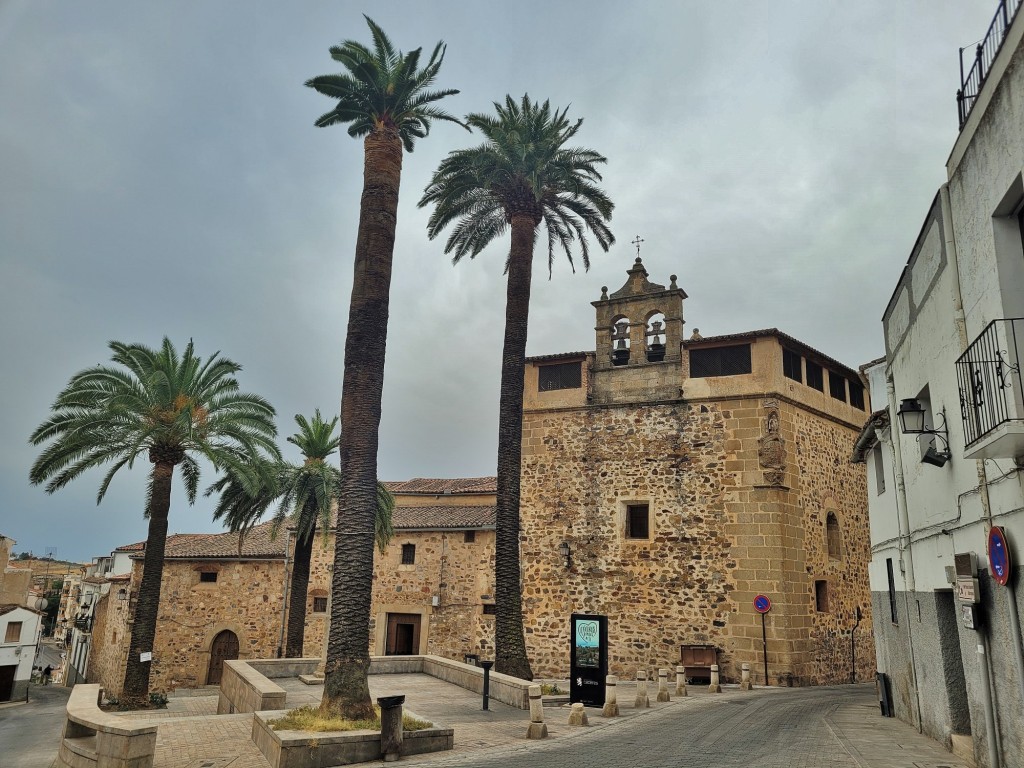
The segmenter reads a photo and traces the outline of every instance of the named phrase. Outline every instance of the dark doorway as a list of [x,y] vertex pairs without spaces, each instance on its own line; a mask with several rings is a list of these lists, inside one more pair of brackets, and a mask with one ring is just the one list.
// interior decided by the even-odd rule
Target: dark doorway
[[418,654],[419,650],[421,616],[417,614],[389,614],[387,616],[387,631],[385,651],[385,655],[413,655]]
[[210,664],[207,679],[207,685],[219,685],[222,678],[224,661],[238,659],[239,649],[239,642],[237,636],[231,630],[224,630],[215,637],[211,646]]
[[0,702],[10,701],[12,696],[15,676],[17,665],[11,665],[9,666],[0,666]]

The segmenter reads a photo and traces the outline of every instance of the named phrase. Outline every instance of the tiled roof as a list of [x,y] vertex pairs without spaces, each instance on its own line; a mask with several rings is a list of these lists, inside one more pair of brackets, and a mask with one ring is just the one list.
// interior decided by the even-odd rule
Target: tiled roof
[[536,356],[532,356],[525,358],[525,362],[529,363],[534,362],[540,362],[563,359],[575,359],[582,358],[596,353],[592,352],[581,351],[583,352],[570,352]]
[[492,505],[480,506],[462,506],[446,505],[444,506],[396,507],[393,514],[393,527],[397,530],[440,529],[494,528],[496,516],[496,507]]
[[876,434],[877,430],[886,428],[889,424],[889,413],[887,409],[881,409],[873,412],[868,418],[864,426],[857,437],[851,457],[851,463],[865,463],[867,454],[877,441]]
[[127,574],[120,574],[114,575],[107,577],[107,581],[112,583],[125,582],[130,581],[131,575],[126,573]]
[[[169,547],[173,544],[179,543],[183,540],[195,537],[201,537],[211,535],[209,534],[182,534],[176,533],[168,536],[166,546]],[[118,547],[113,551],[122,552],[145,552],[146,541],[142,541],[135,543]]]
[[[204,534],[173,534],[168,536],[165,551],[165,559],[223,558],[236,558],[240,557],[266,559],[283,558],[285,554],[286,538],[282,530],[272,541],[270,534],[271,522],[267,522],[252,528],[242,538],[240,547],[239,534],[229,532]],[[132,556],[135,560],[143,557],[144,547]]]
[[434,495],[488,493],[496,493],[496,477],[487,477],[444,479],[416,478],[406,481],[385,481],[384,485],[394,494],[419,494]]
[[0,615],[5,615],[17,609],[22,609],[38,615],[42,615],[42,612],[23,605],[13,604],[0,605]]

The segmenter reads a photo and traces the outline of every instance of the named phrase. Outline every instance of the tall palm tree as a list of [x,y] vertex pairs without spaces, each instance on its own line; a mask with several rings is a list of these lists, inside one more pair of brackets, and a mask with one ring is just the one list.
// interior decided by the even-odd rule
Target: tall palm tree
[[[307,596],[313,545],[318,526],[326,544],[333,505],[337,505],[340,489],[340,471],[325,460],[338,448],[339,438],[334,433],[338,423],[337,415],[326,423],[317,409],[311,421],[300,415],[294,416],[300,430],[286,439],[301,450],[304,459],[302,465],[285,462],[266,462],[260,471],[260,487],[253,493],[231,474],[226,473],[206,491],[206,495],[220,493],[213,519],[224,519],[228,529],[243,534],[257,522],[276,500],[278,506],[271,529],[272,537],[289,518],[295,527],[296,541],[290,586],[285,657],[296,658],[303,656]],[[391,517],[395,500],[385,486],[378,484],[375,526],[377,546],[383,552],[392,535]]]
[[470,114],[466,122],[484,135],[486,141],[478,147],[451,152],[441,163],[418,205],[436,205],[428,223],[428,236],[434,240],[449,224],[456,223],[444,247],[457,264],[466,254],[473,258],[495,239],[510,229],[511,247],[504,267],[508,278],[499,411],[496,542],[496,587],[495,670],[525,679],[532,679],[523,633],[519,551],[522,406],[525,359],[534,244],[541,222],[545,224],[548,237],[548,267],[550,275],[556,248],[562,249],[572,266],[572,245],[578,240],[584,267],[589,269],[588,229],[606,252],[615,239],[606,224],[614,205],[595,184],[602,179],[596,167],[607,159],[592,150],[564,146],[579,130],[582,120],[571,123],[565,111],[552,110],[547,101],[540,105],[524,95],[519,103],[507,95],[504,105],[495,102],[496,116]]
[[382,28],[366,17],[373,39],[373,51],[355,40],[330,48],[332,58],[345,68],[345,73],[311,78],[306,85],[338,101],[335,107],[315,121],[318,127],[347,123],[350,137],[364,137],[364,177],[354,261],[354,275],[346,337],[342,395],[340,459],[342,488],[332,592],[333,596],[325,671],[326,675],[322,707],[326,711],[358,719],[370,716],[373,710],[367,683],[369,664],[368,644],[373,562],[373,522],[377,491],[377,454],[391,275],[403,149],[412,152],[416,139],[426,136],[433,120],[459,121],[434,105],[436,101],[458,92],[452,89],[430,90],[441,66],[446,48],[439,41],[425,66],[420,68],[420,48],[406,54],[396,50]]
[[234,376],[242,367],[216,353],[204,361],[195,354],[191,339],[180,357],[170,340],[165,337],[160,349],[115,341],[109,342],[114,366],[98,365],[75,374],[53,404],[51,417],[36,429],[29,440],[37,446],[50,442],[32,465],[29,478],[33,484],[47,483],[45,490],[51,494],[91,468],[114,462],[101,483],[96,502],[101,502],[116,471],[145,455],[152,465],[147,494],[145,515],[149,520],[144,565],[121,698],[123,705],[136,707],[147,705],[151,663],[142,659],[153,650],[174,469],[180,465],[189,503],[194,503],[200,475],[199,458],[205,458],[217,468],[232,472],[243,484],[255,484],[253,464],[266,455],[277,456],[273,408],[261,397],[241,392]]

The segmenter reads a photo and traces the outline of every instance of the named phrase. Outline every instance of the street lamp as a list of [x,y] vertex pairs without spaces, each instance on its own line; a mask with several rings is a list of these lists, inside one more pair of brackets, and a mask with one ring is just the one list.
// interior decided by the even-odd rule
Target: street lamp
[[940,413],[942,420],[942,427],[928,428],[926,421],[926,410],[916,398],[903,399],[897,413],[902,433],[917,435],[919,440],[921,435],[932,435],[943,441],[944,446],[942,450],[937,450],[934,445],[930,445],[921,459],[922,463],[940,467],[944,466],[952,457],[949,447],[948,432],[944,408]]

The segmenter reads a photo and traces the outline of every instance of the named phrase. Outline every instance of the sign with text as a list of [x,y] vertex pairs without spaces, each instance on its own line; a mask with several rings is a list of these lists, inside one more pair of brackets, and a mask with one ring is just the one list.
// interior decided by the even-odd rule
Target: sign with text
[[581,702],[588,706],[602,706],[605,702],[605,678],[608,673],[607,650],[607,616],[583,614],[572,614],[570,621],[570,703]]
[[980,592],[978,579],[960,576],[957,580],[956,586],[958,600],[963,603],[974,604],[978,603]]

